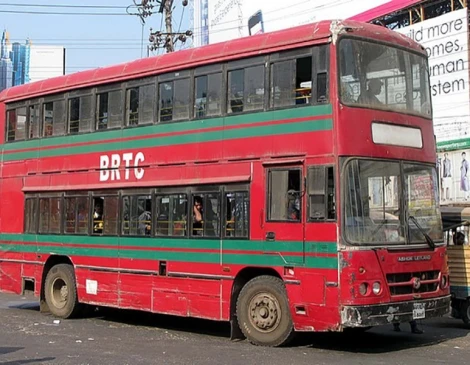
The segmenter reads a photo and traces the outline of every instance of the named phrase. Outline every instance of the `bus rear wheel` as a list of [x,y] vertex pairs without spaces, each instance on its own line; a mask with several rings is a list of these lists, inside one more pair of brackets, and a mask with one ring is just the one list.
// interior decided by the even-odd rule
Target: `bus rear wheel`
[[80,309],[79,306],[76,285],[75,273],[72,266],[67,264],[58,264],[51,268],[46,277],[44,289],[45,299],[50,311],[54,316],[65,319],[70,318],[76,315]]
[[284,283],[278,278],[272,276],[264,275],[255,278],[249,281],[242,289],[237,301],[237,315],[239,326],[243,333],[250,342],[256,345],[265,346],[280,346],[288,344],[292,340],[294,333],[293,325]]

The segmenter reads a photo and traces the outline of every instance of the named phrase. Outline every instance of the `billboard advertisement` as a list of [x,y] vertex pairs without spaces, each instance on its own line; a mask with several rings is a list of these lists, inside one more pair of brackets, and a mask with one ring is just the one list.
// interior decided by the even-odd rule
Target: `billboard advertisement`
[[465,150],[451,151],[445,151],[438,154],[438,162],[440,182],[440,186],[441,190],[440,195],[441,204],[450,204],[458,202],[467,201],[470,199],[470,149]]
[[[209,32],[208,43],[215,43],[229,40],[262,32],[269,32],[331,18],[344,19],[363,12],[370,9],[394,1],[392,0],[371,0],[367,1],[349,0],[293,0],[288,2],[277,0],[260,0],[256,1],[238,0],[207,0],[208,34]],[[195,24],[197,18],[203,16],[203,12],[198,13],[195,8]],[[196,36],[200,30],[195,29]]]
[[470,115],[468,56],[468,30],[467,9],[464,8],[397,30],[418,42],[425,48],[429,56],[429,69],[433,110],[433,118],[435,134],[438,142],[453,140],[461,138],[470,134],[469,113]]

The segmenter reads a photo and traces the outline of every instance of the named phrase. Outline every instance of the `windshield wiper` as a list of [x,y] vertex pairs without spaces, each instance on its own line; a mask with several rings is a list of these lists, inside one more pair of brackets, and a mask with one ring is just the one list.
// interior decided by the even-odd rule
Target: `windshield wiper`
[[434,249],[435,248],[435,244],[431,237],[427,234],[425,230],[420,226],[416,218],[415,217],[410,215],[409,218],[416,226],[423,235],[424,236],[427,243],[430,247],[430,248]]

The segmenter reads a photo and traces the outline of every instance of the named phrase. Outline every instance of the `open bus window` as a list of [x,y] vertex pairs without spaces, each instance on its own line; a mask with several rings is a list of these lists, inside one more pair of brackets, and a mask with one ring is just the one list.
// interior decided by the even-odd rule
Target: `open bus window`
[[70,134],[75,134],[83,132],[92,132],[92,120],[91,105],[92,99],[91,94],[87,96],[77,97],[69,99],[69,130]]
[[123,235],[142,236],[147,236],[151,235],[152,229],[152,212],[151,195],[135,195],[131,196],[127,196],[123,197]]
[[271,106],[275,108],[297,105],[310,104],[311,100],[312,76],[312,57],[308,56],[291,60],[276,62],[271,65]]
[[186,236],[187,230],[187,198],[186,194],[173,194],[171,195],[157,196],[156,201],[156,236],[162,236],[177,237]]
[[219,115],[221,114],[222,76],[221,73],[200,76],[195,78],[195,95],[194,116],[197,118],[201,118]]
[[249,222],[248,216],[249,212],[249,192],[226,192],[225,197],[226,216],[225,225],[225,237],[234,238],[248,238]]
[[117,195],[111,196],[97,196],[93,197],[93,225],[92,234],[117,235],[118,229],[118,213],[119,199]]
[[126,110],[127,110],[126,117],[127,125],[131,126],[139,124],[139,88],[132,88],[127,90],[127,94],[126,101],[127,99]]
[[192,207],[191,211],[192,215],[192,237],[220,237],[220,221],[219,217],[220,207],[220,197],[219,193],[204,193],[202,194],[193,195],[192,200]]
[[43,132],[44,136],[60,136],[65,135],[65,117],[66,113],[65,104],[65,100],[58,100],[60,101],[47,102],[43,104]]
[[104,92],[98,93],[97,98],[97,114],[98,118],[97,123],[97,130],[101,130],[121,127],[122,121],[122,90],[116,90],[114,91]]
[[104,209],[104,198],[97,197],[93,197],[93,233],[96,234],[101,234],[103,233]]
[[287,170],[273,169],[268,172],[268,220],[273,221],[295,221],[300,222],[301,218],[301,173],[300,169],[293,169]]
[[262,110],[264,107],[264,97],[265,69],[264,65],[259,65],[231,71],[228,72],[228,101],[227,112],[228,114],[250,111]]
[[29,123],[28,127],[29,129],[28,138],[38,138],[40,135],[39,111],[39,105],[35,104],[36,105],[30,105],[29,108]]
[[332,166],[320,166],[308,168],[308,192],[309,220],[334,220],[336,217],[334,176],[334,170]]

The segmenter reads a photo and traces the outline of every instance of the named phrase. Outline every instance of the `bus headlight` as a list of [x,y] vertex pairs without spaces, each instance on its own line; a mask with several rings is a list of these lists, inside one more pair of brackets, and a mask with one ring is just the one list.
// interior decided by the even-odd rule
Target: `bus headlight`
[[441,289],[446,289],[448,285],[448,279],[446,275],[442,275],[441,277],[440,284]]
[[368,289],[368,285],[367,283],[363,283],[359,285],[359,292],[362,296],[366,296],[367,294]]
[[372,286],[372,291],[375,295],[379,295],[381,291],[381,286],[380,282],[374,282]]

